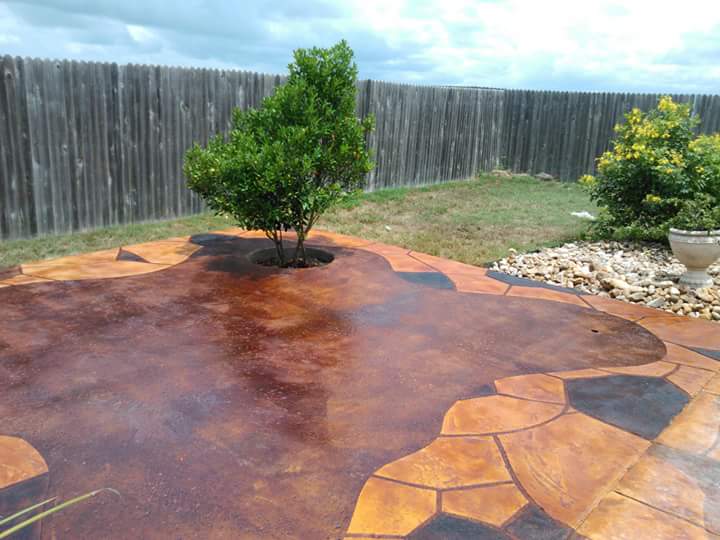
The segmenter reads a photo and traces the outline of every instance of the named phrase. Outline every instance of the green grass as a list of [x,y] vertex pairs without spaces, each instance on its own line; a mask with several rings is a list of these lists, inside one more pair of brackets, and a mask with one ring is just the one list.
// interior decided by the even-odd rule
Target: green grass
[[[586,210],[592,213],[597,210],[577,184],[543,182],[527,177],[518,176],[511,179],[487,177],[420,188],[389,189],[356,196],[344,202],[323,217],[317,227],[398,245],[411,249],[474,264],[482,265],[506,255],[510,247],[523,251],[560,243],[580,237],[588,223],[572,216],[569,212]],[[201,215],[177,220],[130,225],[74,234],[0,243],[0,268],[26,262],[103,249],[175,236],[180,236],[220,229],[233,225],[228,219],[209,215]]]
[[588,222],[571,216],[571,212],[584,210],[594,213],[597,209],[577,183],[542,182],[527,176],[518,176],[511,179],[484,176],[474,180],[448,183],[413,189],[406,188],[386,190],[362,195],[345,203],[324,216],[317,227],[402,246],[410,249],[478,265],[486,264],[505,256],[510,248],[525,251],[558,244],[580,237],[586,229]]
[[194,234],[228,227],[234,225],[227,218],[206,214],[175,220],[143,223],[99,229],[93,231],[23,240],[0,242],[0,268],[12,266],[22,263],[94,251],[172,237]]

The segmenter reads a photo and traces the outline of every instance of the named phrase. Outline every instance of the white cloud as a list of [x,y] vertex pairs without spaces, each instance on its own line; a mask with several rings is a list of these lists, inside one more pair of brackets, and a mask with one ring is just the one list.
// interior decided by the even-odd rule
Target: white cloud
[[[576,80],[587,79],[592,85],[607,80],[606,86],[636,88],[639,82],[655,89],[675,89],[678,76],[686,75],[685,86],[690,92],[702,86],[707,91],[715,91],[714,68],[720,61],[717,56],[704,72],[679,64],[664,64],[662,58],[673,51],[684,50],[688,36],[703,36],[720,47],[720,3],[698,0],[687,0],[679,10],[676,3],[641,0],[628,2],[560,0],[540,2],[517,0],[498,2],[472,2],[464,0],[444,0],[435,2],[432,22],[414,19],[412,2],[394,2],[380,10],[381,1],[364,10],[375,30],[392,35],[392,39],[414,41],[422,50],[421,55],[433,65],[437,77],[457,78],[464,84],[499,86],[535,86],[539,83],[561,88],[569,73]],[[452,31],[460,25],[462,36]],[[694,50],[689,49],[686,56],[691,59]],[[539,70],[545,75],[535,82]]]
[[20,39],[18,36],[10,34],[0,34],[0,45],[7,44],[16,44],[20,43]]
[[157,36],[149,29],[142,26],[129,24],[130,25],[126,25],[126,29],[133,40],[138,43],[147,43],[156,40]]
[[720,61],[720,2],[707,0],[685,0],[681,6],[664,0],[545,0],[350,0],[336,3],[329,0],[275,0],[272,4],[210,0],[179,4],[170,12],[162,0],[125,0],[121,4],[110,0],[42,0],[32,3],[0,2],[0,46],[12,54],[39,56],[74,56],[108,61],[234,67],[282,73],[295,46],[326,45],[346,36],[356,50],[361,76],[389,80],[486,86],[565,89],[691,92],[717,93]]

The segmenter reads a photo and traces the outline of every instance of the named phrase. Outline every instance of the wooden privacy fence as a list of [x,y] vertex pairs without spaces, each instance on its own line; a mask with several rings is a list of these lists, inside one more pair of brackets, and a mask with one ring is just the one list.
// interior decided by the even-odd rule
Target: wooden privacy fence
[[[185,150],[195,142],[204,143],[210,135],[227,129],[233,107],[256,107],[284,78],[250,72],[13,58],[6,55],[0,62],[0,239],[20,238],[193,214],[203,210],[202,202],[186,188],[181,166]],[[469,177],[480,171],[501,167],[520,172],[546,172],[568,181],[594,169],[594,158],[607,148],[613,127],[632,106],[647,108],[656,104],[657,95],[527,91],[458,87],[418,86],[361,80],[358,95],[358,115],[375,114],[377,125],[369,140],[377,166],[367,177],[367,189],[438,182]],[[692,102],[694,111],[703,118],[702,132],[720,131],[720,96],[674,96],[679,100]]]

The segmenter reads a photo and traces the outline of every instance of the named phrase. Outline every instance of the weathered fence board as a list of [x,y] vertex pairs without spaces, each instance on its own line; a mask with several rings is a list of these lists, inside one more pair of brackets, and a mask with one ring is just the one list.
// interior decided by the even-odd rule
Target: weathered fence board
[[[104,226],[187,215],[203,211],[202,201],[186,188],[181,168],[184,152],[195,142],[204,143],[211,135],[228,130],[233,108],[257,107],[284,79],[278,76],[238,71],[28,59],[0,57],[0,240],[91,229]],[[463,178],[498,167],[531,173],[546,172],[570,181],[594,169],[595,158],[607,148],[615,125],[632,106],[646,108],[655,105],[658,95],[527,91],[458,87],[438,87],[363,81],[358,84],[357,115],[375,114],[376,130],[367,138],[377,165],[367,178],[367,189],[431,183]],[[703,118],[703,132],[720,131],[720,96],[673,96],[692,103],[694,112]]]

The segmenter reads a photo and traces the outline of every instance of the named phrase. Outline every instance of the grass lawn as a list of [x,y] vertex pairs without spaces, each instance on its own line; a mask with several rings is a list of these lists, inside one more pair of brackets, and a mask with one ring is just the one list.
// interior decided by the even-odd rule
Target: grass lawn
[[598,210],[577,184],[539,181],[522,175],[510,179],[483,176],[475,180],[442,184],[419,188],[385,190],[363,195],[324,216],[318,227],[409,248],[417,251],[478,265],[482,265],[503,257],[510,248],[526,251],[549,245],[556,245],[578,238],[586,228],[588,222],[571,216],[571,212],[584,210],[594,213]]
[[228,227],[234,225],[227,218],[206,214],[173,220],[118,226],[77,233],[22,240],[0,242],[0,268],[16,265],[22,263],[94,251],[149,241],[210,231]]
[[[587,222],[571,216],[570,211],[597,210],[577,185],[542,181],[520,176],[512,179],[484,177],[469,181],[447,183],[428,187],[392,189],[357,196],[325,215],[317,227],[398,245],[419,251],[479,265],[501,258],[511,247],[521,250],[528,250],[577,238],[584,230]],[[208,214],[175,220],[115,227],[82,233],[0,243],[0,268],[26,262],[103,249],[175,236],[188,235],[232,226],[232,221]]]

